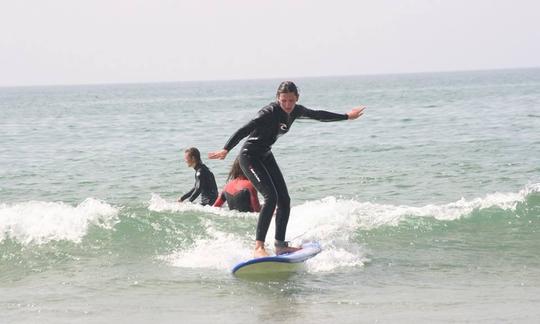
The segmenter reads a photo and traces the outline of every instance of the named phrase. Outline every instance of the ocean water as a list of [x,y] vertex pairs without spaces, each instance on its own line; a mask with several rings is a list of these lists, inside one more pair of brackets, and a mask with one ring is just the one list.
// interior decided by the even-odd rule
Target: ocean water
[[[251,255],[257,215],[174,202],[193,185],[193,172],[182,161],[184,148],[196,145],[203,154],[220,149],[231,134],[273,98],[280,80],[260,80],[109,85],[0,88],[0,323],[211,323],[310,323],[413,322],[536,323],[540,317],[540,69],[294,79],[301,91],[300,103],[311,108],[345,112],[357,105],[368,106],[360,120],[328,123],[300,119],[272,148],[287,180],[293,206],[286,237],[296,244],[317,239],[325,250],[307,262],[304,270],[288,278],[235,279],[229,269]],[[222,188],[238,146],[225,161],[205,160]],[[267,240],[272,242],[275,227],[272,223]]]

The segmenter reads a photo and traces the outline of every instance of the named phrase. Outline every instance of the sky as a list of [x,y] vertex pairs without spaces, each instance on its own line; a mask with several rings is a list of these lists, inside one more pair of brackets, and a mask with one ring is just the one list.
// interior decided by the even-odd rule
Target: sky
[[274,78],[405,73],[418,72],[540,67],[540,1],[534,0],[218,0],[0,0],[0,86],[123,83]]

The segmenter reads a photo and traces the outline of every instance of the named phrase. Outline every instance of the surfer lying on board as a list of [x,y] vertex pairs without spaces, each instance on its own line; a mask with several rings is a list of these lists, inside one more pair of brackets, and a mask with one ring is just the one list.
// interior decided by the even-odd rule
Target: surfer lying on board
[[199,150],[194,147],[192,147],[185,150],[184,159],[188,167],[194,168],[195,172],[195,183],[193,188],[188,192],[178,199],[178,202],[182,202],[187,199],[192,203],[201,194],[201,205],[212,205],[215,201],[217,197],[217,187],[213,173],[209,169],[206,165],[202,163]]
[[213,159],[224,159],[227,155],[243,138],[248,137],[242,147],[239,158],[240,165],[245,174],[264,198],[264,203],[259,215],[256,233],[254,256],[259,257],[268,256],[264,243],[274,210],[277,204],[275,223],[276,228],[275,235],[275,254],[291,253],[301,248],[291,247],[285,241],[286,229],[290,211],[290,199],[285,181],[271,151],[271,147],[278,137],[288,132],[295,119],[303,117],[324,121],[354,120],[361,116],[365,108],[361,107],[354,108],[346,114],[340,114],[319,110],[312,110],[296,104],[299,98],[299,94],[296,85],[290,81],[283,81],[278,88],[276,96],[277,101],[271,103],[260,110],[255,118],[236,131],[221,150],[209,153],[208,158]]
[[230,210],[237,210],[243,212],[259,212],[261,209],[256,190],[251,182],[247,178],[240,167],[239,158],[237,157],[234,161],[228,176],[227,183],[213,206],[216,207],[221,207],[226,201]]

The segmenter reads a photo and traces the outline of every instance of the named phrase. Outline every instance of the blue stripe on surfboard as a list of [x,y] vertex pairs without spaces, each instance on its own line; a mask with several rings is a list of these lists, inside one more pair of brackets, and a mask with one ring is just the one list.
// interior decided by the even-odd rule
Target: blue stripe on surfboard
[[259,263],[269,263],[273,262],[282,263],[299,263],[303,262],[319,253],[321,250],[320,244],[317,242],[310,242],[302,245],[302,249],[298,251],[281,255],[264,257],[251,259],[240,263],[235,266],[232,270],[233,275],[239,270],[247,266]]

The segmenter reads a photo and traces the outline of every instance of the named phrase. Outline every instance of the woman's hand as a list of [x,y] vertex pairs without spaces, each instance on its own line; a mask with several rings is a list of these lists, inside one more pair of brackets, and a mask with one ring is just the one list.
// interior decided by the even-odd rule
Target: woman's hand
[[217,159],[224,160],[227,155],[229,150],[223,149],[222,150],[209,153],[208,156],[209,159]]
[[347,113],[348,119],[353,120],[358,118],[363,115],[364,109],[367,107],[361,106],[354,108],[349,112]]

